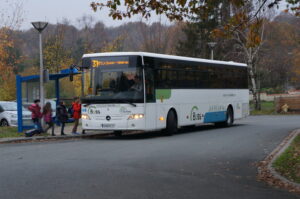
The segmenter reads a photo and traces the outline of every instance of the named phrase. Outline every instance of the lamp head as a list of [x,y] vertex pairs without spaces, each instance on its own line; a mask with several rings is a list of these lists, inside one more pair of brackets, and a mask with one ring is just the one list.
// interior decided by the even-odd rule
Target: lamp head
[[215,42],[208,42],[207,44],[210,48],[214,48],[217,43]]
[[33,27],[41,33],[47,26],[49,24],[46,22],[42,22],[38,21],[40,22],[32,22]]

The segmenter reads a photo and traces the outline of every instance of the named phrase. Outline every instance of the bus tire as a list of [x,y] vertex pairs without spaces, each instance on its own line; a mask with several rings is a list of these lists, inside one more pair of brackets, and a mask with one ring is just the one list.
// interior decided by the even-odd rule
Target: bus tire
[[233,125],[234,121],[234,115],[232,107],[231,106],[227,108],[226,115],[226,121],[222,122],[219,122],[215,123],[216,126],[221,127],[228,127]]
[[114,135],[117,137],[121,137],[122,135],[122,131],[114,131]]
[[166,126],[165,133],[167,135],[172,135],[177,132],[178,128],[178,122],[176,114],[174,110],[170,110],[167,116]]

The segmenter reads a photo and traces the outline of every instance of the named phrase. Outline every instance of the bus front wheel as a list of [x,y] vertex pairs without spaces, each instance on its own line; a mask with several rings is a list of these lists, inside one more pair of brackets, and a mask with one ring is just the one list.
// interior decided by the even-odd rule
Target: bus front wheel
[[165,132],[166,130],[166,135],[171,135],[177,132],[178,128],[178,123],[176,114],[174,110],[170,110],[167,116],[166,127]]

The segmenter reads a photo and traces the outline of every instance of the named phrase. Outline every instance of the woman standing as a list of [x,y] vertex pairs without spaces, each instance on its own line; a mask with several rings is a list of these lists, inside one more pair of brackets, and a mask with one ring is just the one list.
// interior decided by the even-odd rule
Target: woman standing
[[57,116],[58,121],[61,123],[61,135],[65,135],[64,130],[65,124],[68,120],[68,115],[66,107],[64,101],[61,101],[59,105],[58,105],[56,110]]
[[47,126],[45,130],[46,134],[47,132],[51,127],[52,131],[52,136],[55,136],[54,131],[54,122],[52,120],[52,112],[51,103],[49,102],[47,102],[43,108],[43,114],[44,120],[48,126],[48,128]]
[[74,97],[74,102],[72,103],[73,117],[74,121],[74,125],[72,130],[72,134],[78,134],[77,131],[78,126],[79,122],[79,120],[81,117],[81,106],[79,97]]

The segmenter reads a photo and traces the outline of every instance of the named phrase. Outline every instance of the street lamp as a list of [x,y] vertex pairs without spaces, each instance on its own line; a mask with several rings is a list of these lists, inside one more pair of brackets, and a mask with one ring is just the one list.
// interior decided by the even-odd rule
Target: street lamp
[[209,47],[211,51],[211,58],[213,61],[214,57],[214,53],[213,50],[217,43],[215,42],[208,42],[207,44]]
[[45,106],[44,105],[44,75],[43,62],[42,45],[42,31],[47,27],[48,23],[46,22],[32,22],[33,27],[39,32],[39,41],[40,59],[40,99],[41,107]]

